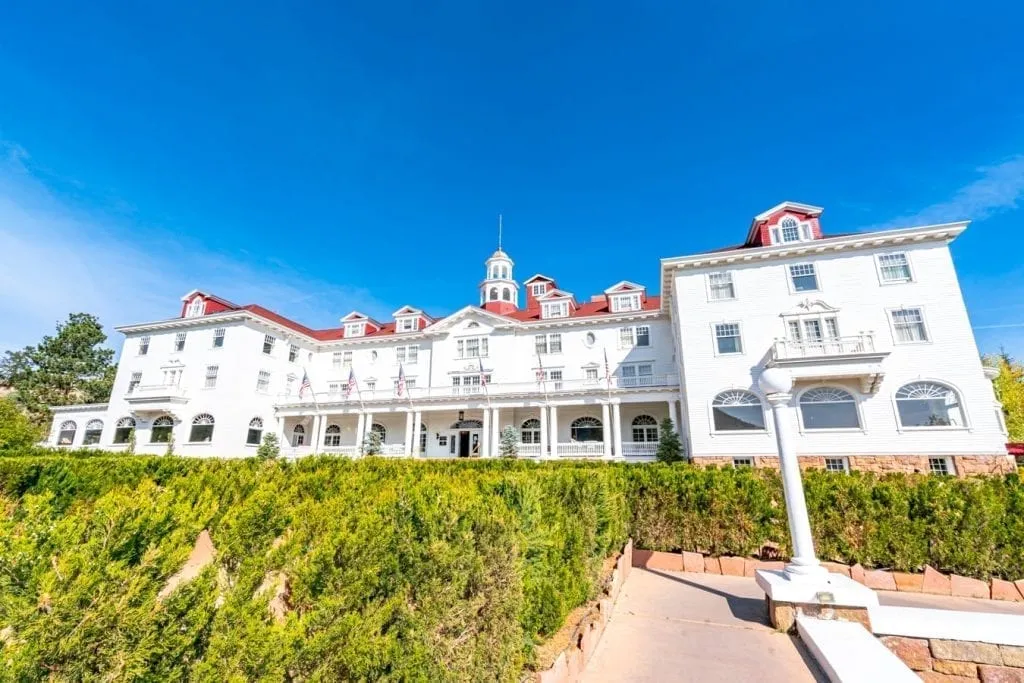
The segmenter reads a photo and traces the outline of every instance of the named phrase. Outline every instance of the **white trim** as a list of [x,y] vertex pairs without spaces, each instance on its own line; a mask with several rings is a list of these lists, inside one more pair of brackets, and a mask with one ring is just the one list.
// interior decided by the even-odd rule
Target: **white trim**
[[[964,399],[964,393],[957,385],[947,380],[930,377],[918,377],[905,379],[895,382],[893,390],[889,393],[889,397],[897,431],[901,432],[968,432],[973,431],[973,426],[968,408]],[[957,395],[962,416],[964,421],[964,425],[909,427],[903,426],[899,414],[899,410],[896,397],[896,393],[906,385],[920,382],[925,383],[933,383],[948,387]]]
[[[724,269],[720,270],[707,272],[704,276],[707,300],[710,303],[734,301],[738,299],[735,277],[734,275],[735,271],[730,269]],[[732,290],[732,296],[725,298],[715,298],[711,295],[713,291],[711,279],[713,275],[729,275],[729,284]]]
[[[746,354],[746,346],[744,340],[743,325],[742,321],[736,320],[720,320],[709,323],[713,348],[714,356],[718,357],[727,356],[740,356]],[[717,325],[736,325],[738,330],[739,346],[740,350],[735,352],[720,352],[719,348],[717,330]]]
[[[912,305],[904,304],[896,307],[888,307],[885,309],[892,340],[894,346],[906,346],[925,345],[933,343],[933,339],[929,324],[925,306],[921,305]],[[896,332],[896,324],[892,315],[894,311],[911,310],[919,310],[922,318],[922,324],[926,337],[924,340],[910,341],[900,341]]]
[[[859,391],[846,386],[839,382],[819,382],[805,387],[794,393],[794,403],[797,415],[799,432],[803,435],[810,435],[824,433],[863,433],[867,431],[863,413],[862,404],[864,398]],[[805,426],[801,406],[801,399],[807,392],[819,388],[826,388],[839,389],[851,395],[858,420],[858,427],[834,428],[809,428]]]
[[[764,397],[759,392],[747,387],[734,385],[727,388],[718,390],[705,401],[709,435],[713,437],[732,436],[759,435],[763,436],[772,433],[768,410]],[[739,430],[716,430],[714,419],[714,401],[721,394],[730,391],[740,391],[752,394],[759,400],[763,421],[765,425],[765,429]]]
[[[890,286],[903,285],[916,282],[915,272],[910,255],[910,250],[888,250],[890,251],[881,252],[874,254],[874,260],[878,281],[881,287]],[[894,256],[896,255],[902,255],[906,261],[909,274],[909,279],[905,280],[887,281],[883,278],[881,261],[881,257],[886,256]]]
[[[799,262],[786,264],[785,270],[790,293],[796,295],[809,295],[810,293],[823,291],[823,284],[821,279],[821,275],[817,267],[817,263],[813,261],[803,261]],[[793,267],[802,267],[809,266],[812,268],[816,287],[813,289],[797,290],[795,285],[794,278],[792,271]],[[801,275],[800,277],[807,277],[807,275]]]

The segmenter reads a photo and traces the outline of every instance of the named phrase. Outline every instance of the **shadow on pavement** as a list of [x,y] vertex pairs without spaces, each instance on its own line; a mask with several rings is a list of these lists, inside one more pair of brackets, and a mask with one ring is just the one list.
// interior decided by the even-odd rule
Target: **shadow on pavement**
[[725,600],[733,616],[738,619],[767,626],[771,626],[768,620],[767,610],[764,601],[756,598],[737,596],[681,577],[667,572],[647,568],[646,571],[659,576],[720,597]]

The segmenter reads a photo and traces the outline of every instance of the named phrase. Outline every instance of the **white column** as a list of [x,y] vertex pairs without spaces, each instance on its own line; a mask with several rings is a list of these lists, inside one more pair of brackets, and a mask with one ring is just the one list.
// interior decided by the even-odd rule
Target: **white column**
[[413,442],[411,452],[414,457],[419,457],[423,455],[420,451],[422,419],[422,411],[416,409],[414,416]]
[[612,416],[611,420],[614,428],[614,455],[618,457],[623,457],[622,432],[620,405],[617,401],[612,403],[611,407],[612,411]]
[[406,413],[406,425],[404,443],[404,455],[413,455],[413,413],[411,410]]
[[480,457],[489,457],[491,456],[489,444],[490,430],[490,422],[491,412],[489,408],[485,408],[483,411],[482,432],[480,436]]
[[548,441],[547,406],[541,404],[539,417],[540,423],[540,458],[544,458],[548,457]]
[[553,405],[550,408],[550,445],[552,457],[558,456],[558,427],[557,406]]
[[612,442],[613,436],[611,431],[610,408],[609,403],[602,403],[602,411],[603,437],[603,456],[607,458],[612,457]]
[[492,409],[491,428],[491,443],[492,455],[496,457],[500,456],[500,409],[496,407]]
[[789,404],[792,398],[792,380],[786,372],[775,368],[764,370],[759,380],[759,385],[771,406],[778,449],[789,525],[792,541],[793,553],[790,561],[785,568],[785,573],[791,578],[824,575],[827,571],[816,558],[798,460],[793,443],[791,428],[793,421],[792,409]]
[[668,400],[667,403],[667,413],[670,420],[672,421],[673,427],[678,434],[679,432],[679,426],[676,409],[677,404],[677,400]]
[[322,438],[321,431],[324,416],[318,414],[314,416],[312,429],[313,433],[312,437],[314,441],[313,444],[313,452],[316,453],[320,452],[322,448]]
[[292,445],[290,441],[286,440],[285,429],[285,419],[280,416],[276,417],[277,423],[277,433],[279,441],[279,445],[283,452]]
[[357,423],[355,435],[355,455],[359,456],[359,452],[362,445],[364,429],[365,429],[365,415],[362,411],[357,414]]
[[373,418],[373,414],[374,413],[370,412],[365,413],[363,428],[363,432],[359,441],[359,447],[361,448],[364,442],[367,435],[372,431]]

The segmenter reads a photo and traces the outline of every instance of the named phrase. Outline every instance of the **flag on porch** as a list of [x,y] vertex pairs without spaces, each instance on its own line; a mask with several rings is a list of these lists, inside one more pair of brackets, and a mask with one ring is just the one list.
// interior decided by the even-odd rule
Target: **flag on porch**
[[303,397],[304,392],[312,389],[310,380],[307,373],[305,369],[304,369],[302,381],[299,390],[298,395],[300,399]]
[[351,394],[353,390],[357,388],[357,382],[354,373],[354,369],[350,368],[350,374],[344,390],[344,395],[347,399]]
[[480,383],[481,387],[486,388],[487,384],[487,376],[485,372],[484,368],[482,364],[482,359],[478,357],[479,367],[479,371]]
[[396,384],[396,393],[397,397],[401,398],[405,394],[406,388],[406,380],[404,370],[404,365],[400,363],[398,378]]
[[604,366],[606,378],[606,382],[609,389],[611,388],[611,376],[610,367],[608,359],[606,347],[604,350]]

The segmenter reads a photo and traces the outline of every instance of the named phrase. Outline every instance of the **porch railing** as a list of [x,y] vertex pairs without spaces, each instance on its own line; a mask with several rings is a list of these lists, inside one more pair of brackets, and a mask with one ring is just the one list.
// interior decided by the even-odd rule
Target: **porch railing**
[[638,457],[653,456],[657,454],[658,442],[647,441],[649,442],[622,442],[622,456],[629,457]]
[[524,444],[520,443],[518,446],[518,453],[519,457],[540,457],[541,453],[540,448],[540,444]]
[[568,443],[557,443],[557,455],[569,457],[583,457],[602,456],[604,453],[604,442],[572,442]]

